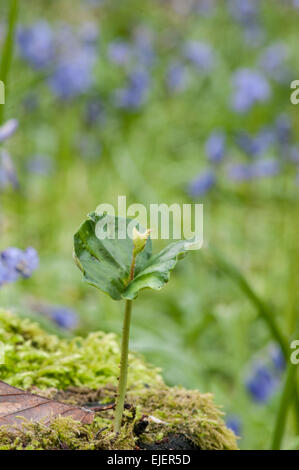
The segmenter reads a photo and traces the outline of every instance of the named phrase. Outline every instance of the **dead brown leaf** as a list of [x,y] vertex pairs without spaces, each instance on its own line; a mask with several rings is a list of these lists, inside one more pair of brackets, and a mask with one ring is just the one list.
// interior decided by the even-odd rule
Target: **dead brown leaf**
[[67,416],[79,421],[84,424],[91,424],[94,418],[94,412],[87,409],[69,405],[53,400],[48,399],[22,390],[11,386],[0,380],[0,426],[7,425],[5,426],[22,425],[22,420],[18,417],[22,417],[35,422],[42,421],[46,426],[54,418],[60,416],[66,417]]

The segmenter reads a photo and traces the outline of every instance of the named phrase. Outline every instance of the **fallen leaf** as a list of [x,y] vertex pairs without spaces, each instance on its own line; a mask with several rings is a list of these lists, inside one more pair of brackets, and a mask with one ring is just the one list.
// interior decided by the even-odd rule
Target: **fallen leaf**
[[66,417],[67,416],[79,421],[84,424],[91,424],[94,418],[94,412],[87,409],[65,404],[57,401],[48,399],[22,390],[9,385],[2,381],[0,381],[0,426],[6,425],[10,426],[23,424],[20,417],[36,422],[42,421],[46,426],[54,418],[60,416]]

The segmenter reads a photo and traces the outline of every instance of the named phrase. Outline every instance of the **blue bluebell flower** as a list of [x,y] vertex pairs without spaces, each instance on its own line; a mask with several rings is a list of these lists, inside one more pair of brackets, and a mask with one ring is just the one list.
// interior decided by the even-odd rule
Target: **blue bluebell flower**
[[93,56],[85,53],[85,51],[81,51],[71,58],[66,60],[61,60],[57,66],[53,74],[49,79],[49,86],[53,93],[59,98],[63,100],[69,100],[82,94],[88,91],[93,82],[92,72],[94,63]]
[[259,60],[260,66],[270,77],[280,83],[285,83],[289,82],[290,78],[290,72],[286,66],[287,50],[286,46],[281,42],[277,42],[267,47],[263,52]]
[[238,132],[235,139],[238,146],[247,154],[251,156],[256,156],[257,152],[257,148],[255,139],[250,136],[247,132],[243,131],[242,132]]
[[260,20],[260,15],[259,0],[242,0],[241,2],[238,0],[228,0],[228,8],[231,15],[240,25],[243,29],[244,35],[245,40],[248,46],[253,47],[260,45],[264,38],[264,33],[261,27]]
[[285,357],[282,350],[281,349],[278,345],[273,345],[270,349],[270,357],[273,363],[275,370],[278,374],[280,374],[285,371],[286,366],[286,362]]
[[215,9],[215,0],[197,0],[195,3],[194,10],[197,14],[198,13],[202,16],[211,16]]
[[0,285],[17,281],[21,277],[25,278],[29,278],[32,274],[37,268],[39,264],[39,258],[37,253],[34,248],[30,247],[23,251],[18,248],[14,247],[10,247],[0,253],[0,261],[1,281]]
[[234,181],[245,181],[262,178],[276,176],[280,171],[280,165],[277,159],[269,158],[260,158],[250,163],[239,163],[230,165],[228,172],[228,177]]
[[213,67],[215,62],[215,58],[214,51],[211,45],[200,41],[191,40],[186,43],[184,47],[184,54],[187,59],[195,65],[200,70],[204,72],[209,72]]
[[298,164],[299,162],[299,145],[292,145],[294,146],[290,146],[289,151],[289,158],[291,161],[292,162]]
[[228,0],[228,8],[230,13],[232,17],[242,25],[247,26],[256,23],[258,19],[259,13],[259,7],[258,0],[241,0],[243,1],[235,0]]
[[7,269],[3,264],[0,258],[0,287],[6,283],[7,275]]
[[254,368],[249,378],[246,382],[246,387],[253,400],[258,403],[266,403],[271,397],[275,392],[279,383],[277,378],[269,368],[262,364],[257,363]]
[[244,32],[243,30],[245,42],[248,48],[249,47],[254,48],[261,47],[264,42],[266,35],[265,31],[264,31],[259,23],[253,23],[244,28]]
[[251,177],[254,178],[262,178],[269,177],[277,175],[280,171],[280,166],[278,160],[271,158],[262,158],[264,159],[259,159],[255,161],[251,164]]
[[83,46],[87,46],[96,47],[99,39],[99,32],[100,34],[99,26],[96,22],[90,21],[85,21],[80,27],[78,34],[79,38],[81,41]]
[[248,181],[252,178],[252,174],[251,167],[249,164],[241,163],[237,163],[235,164],[231,164],[228,169],[228,178],[236,182]]
[[126,65],[130,62],[132,52],[131,49],[130,45],[126,42],[118,40],[111,42],[108,46],[108,56],[111,62],[112,62],[118,65]]
[[1,150],[0,153],[0,190],[6,188],[6,187],[11,186],[15,189],[19,188],[19,183],[16,170],[12,160],[9,153],[5,150]]
[[283,147],[289,145],[290,142],[292,137],[292,126],[290,118],[287,114],[280,114],[275,121],[275,128],[277,139],[279,144],[283,146]]
[[136,61],[139,65],[147,68],[152,67],[155,62],[156,56],[153,46],[153,31],[147,27],[141,25],[136,28],[134,32],[134,54]]
[[178,62],[174,62],[169,65],[167,72],[167,77],[166,77],[168,89],[173,92],[180,92],[185,90],[188,80],[188,73],[186,68],[183,63]]
[[226,148],[226,136],[223,132],[219,131],[215,131],[210,134],[210,135],[206,142],[205,147],[206,153],[209,160],[213,162],[217,163],[223,160],[225,154]]
[[275,131],[272,127],[266,126],[261,129],[254,139],[256,151],[256,155],[260,156],[267,152],[269,149],[275,145],[277,140],[276,138]]
[[42,20],[37,22],[30,27],[21,27],[18,32],[17,37],[17,42],[21,57],[29,62],[31,66],[37,69],[43,69],[49,67],[52,63],[55,56],[54,34],[50,26],[47,22]]
[[131,73],[127,87],[120,89],[116,90],[114,97],[116,107],[122,108],[130,110],[135,110],[141,107],[145,102],[147,97],[149,86],[149,77],[147,71],[143,69],[136,69]]
[[210,170],[205,170],[196,177],[189,185],[188,192],[190,196],[194,198],[203,196],[214,186],[216,182],[216,178],[214,172]]
[[234,92],[231,100],[233,109],[237,112],[242,113],[249,111],[255,103],[267,101],[271,95],[271,89],[269,84],[265,77],[259,72],[257,70],[245,68],[241,68],[234,73],[233,78]]
[[18,272],[22,277],[26,279],[32,276],[33,272],[38,268],[39,264],[39,257],[36,250],[32,247],[28,247],[23,251],[19,261],[16,267]]
[[56,307],[51,309],[51,317],[52,321],[62,328],[70,330],[70,329],[74,329],[78,324],[78,317],[76,313],[72,310],[68,308],[64,307]]
[[2,280],[1,285],[14,282],[19,278],[19,273],[16,267],[20,259],[21,255],[21,250],[16,248],[12,247],[0,253],[1,278]]
[[241,435],[242,427],[242,423],[241,418],[237,415],[233,414],[226,416],[226,427],[233,431],[236,436],[240,436]]
[[276,138],[275,131],[269,127],[265,127],[254,137],[250,136],[247,132],[241,132],[237,133],[236,138],[236,142],[239,147],[246,153],[251,156],[257,157],[262,155],[267,152],[268,149],[276,143]]
[[16,131],[19,125],[18,120],[14,119],[10,119],[1,126],[0,127],[0,142],[2,142],[10,138]]
[[101,121],[105,118],[105,113],[102,101],[97,97],[93,97],[95,98],[88,99],[85,106],[84,118],[86,123],[88,126],[92,126]]
[[78,314],[72,309],[68,307],[60,305],[51,305],[39,303],[33,306],[34,310],[40,314],[44,315],[60,327],[64,329],[71,330],[75,329],[78,325],[79,321]]

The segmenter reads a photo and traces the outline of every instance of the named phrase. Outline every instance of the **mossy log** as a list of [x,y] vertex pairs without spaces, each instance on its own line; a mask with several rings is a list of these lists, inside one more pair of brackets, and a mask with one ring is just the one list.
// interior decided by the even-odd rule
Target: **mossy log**
[[5,363],[0,366],[0,379],[10,384],[63,402],[93,407],[97,405],[96,417],[91,425],[84,425],[69,418],[57,417],[48,427],[42,423],[33,423],[24,420],[22,427],[14,430],[9,430],[4,427],[0,427],[0,449],[75,449],[79,450],[138,449],[152,448],[157,449],[237,449],[236,436],[225,426],[220,409],[216,407],[210,394],[204,394],[179,387],[167,387],[161,378],[160,371],[149,365],[136,353],[130,354],[130,365],[126,406],[121,433],[117,437],[112,431],[113,409],[102,409],[106,403],[113,403],[117,378],[120,353],[117,337],[113,334],[106,334],[102,332],[92,333],[86,338],[60,339],[41,330],[38,325],[26,319],[22,319],[8,312],[0,311],[0,340],[5,346]]

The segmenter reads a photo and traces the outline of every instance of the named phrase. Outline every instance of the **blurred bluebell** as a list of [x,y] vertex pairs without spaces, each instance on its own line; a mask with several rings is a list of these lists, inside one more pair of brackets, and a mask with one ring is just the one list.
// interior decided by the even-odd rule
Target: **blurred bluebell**
[[265,36],[264,32],[261,25],[260,16],[259,0],[228,0],[228,8],[231,15],[240,25],[243,29],[244,36],[247,46],[254,47],[260,46]]
[[14,247],[10,247],[0,253],[0,261],[2,274],[1,279],[2,277],[2,284],[14,282],[19,278],[19,273],[17,269],[18,264],[22,255],[22,251],[19,249]]
[[206,43],[194,40],[190,40],[185,43],[184,50],[184,54],[187,59],[192,63],[197,66],[198,69],[202,71],[207,72],[213,68],[215,61],[214,51],[211,45]]
[[277,159],[270,158],[260,158],[255,160],[251,163],[242,163],[232,164],[229,166],[228,173],[229,178],[234,181],[247,181],[252,179],[256,179],[275,176],[280,172],[280,165]]
[[236,112],[243,113],[249,111],[254,104],[258,102],[265,102],[271,97],[271,88],[266,78],[257,70],[246,68],[240,68],[233,75],[233,81],[234,91],[231,100],[232,107]]
[[227,416],[225,421],[226,423],[227,428],[228,428],[233,431],[236,436],[241,436],[242,424],[241,418],[237,415],[233,414],[231,414]]
[[256,136],[252,137],[247,132],[243,131],[236,134],[236,142],[239,147],[246,153],[251,156],[260,156],[267,152],[270,147],[275,145],[276,139],[275,130],[270,127],[264,127]]
[[247,379],[246,384],[247,391],[248,391],[254,401],[260,403],[266,403],[271,397],[275,392],[279,383],[278,379],[268,367],[261,363],[262,364],[257,363],[254,367],[249,378]]
[[17,43],[21,57],[29,63],[29,64],[37,69],[43,69],[51,65],[55,56],[54,34],[50,25],[45,20],[41,20],[28,27],[21,27],[18,32],[17,37]]
[[299,145],[292,145],[294,146],[290,146],[289,151],[289,159],[294,163],[299,163]]
[[250,136],[247,132],[243,131],[236,133],[236,135],[235,140],[240,149],[241,149],[247,154],[252,156],[256,156],[257,150],[255,139]]
[[275,145],[277,140],[276,138],[275,129],[269,126],[264,126],[254,138],[256,150],[256,155],[261,155],[268,151],[269,148],[274,146]]
[[252,177],[252,173],[250,164],[241,163],[237,163],[235,164],[231,164],[228,168],[228,177],[233,181],[238,182],[247,181],[251,179]]
[[275,80],[280,83],[288,83],[290,80],[290,72],[286,65],[287,49],[284,43],[280,42],[276,42],[267,47],[262,53],[259,62],[262,69],[268,74],[270,78]]
[[277,345],[272,345],[270,349],[270,357],[273,362],[276,372],[280,374],[281,373],[285,370],[286,366],[286,361],[283,352],[279,346]]
[[4,283],[5,285],[6,279],[6,275],[7,271],[0,258],[0,288]]
[[277,138],[280,145],[285,146],[289,144],[292,137],[292,126],[290,118],[287,114],[281,114],[276,118],[275,123],[275,129]]
[[85,123],[89,126],[92,126],[101,121],[104,120],[105,116],[105,112],[103,104],[101,100],[97,97],[94,97],[87,100],[85,105],[84,116]]
[[9,186],[11,186],[15,189],[19,188],[19,183],[16,170],[13,162],[9,153],[5,150],[1,150],[0,153],[0,190],[5,188]]
[[247,47],[256,48],[260,48],[263,44],[265,40],[266,36],[266,33],[259,23],[253,23],[244,28],[244,37]]
[[134,37],[134,53],[136,60],[137,64],[146,67],[151,67],[155,62],[156,56],[153,45],[153,31],[149,28],[143,25],[139,25],[134,31],[133,35]]
[[136,110],[145,103],[147,96],[150,82],[149,77],[147,71],[141,68],[137,68],[131,73],[127,87],[116,90],[114,96],[115,103],[116,107],[122,108],[130,110]]
[[24,278],[29,278],[32,274],[37,268],[39,264],[39,258],[37,253],[34,248],[30,247],[25,250],[24,251],[18,248],[14,247],[10,247],[0,253],[0,257],[1,273],[2,284],[7,283],[15,282],[20,276]]
[[257,22],[259,14],[259,0],[228,0],[228,9],[232,17],[237,21],[244,26],[247,26]]
[[17,269],[20,274],[23,278],[27,278],[31,277],[32,273],[38,268],[39,264],[39,257],[36,250],[32,247],[28,247],[23,251],[21,256],[17,265]]
[[2,142],[10,138],[16,131],[18,127],[19,123],[17,119],[11,119],[7,121],[2,125],[0,127],[0,142]]
[[78,32],[79,39],[82,41],[82,45],[89,46],[93,47],[97,45],[99,38],[100,29],[98,24],[96,22],[90,21],[86,21],[82,23]]
[[53,307],[51,310],[51,317],[52,321],[62,328],[67,329],[74,329],[78,324],[78,317],[75,311],[65,307]]
[[29,159],[27,163],[27,167],[28,171],[34,174],[41,175],[41,176],[46,175],[48,175],[52,173],[54,168],[54,164],[53,159],[49,156],[48,155],[36,154]]
[[78,52],[75,56],[67,60],[63,60],[59,62],[53,74],[49,79],[49,85],[54,95],[63,100],[69,100],[88,91],[93,82],[93,74],[92,76],[94,61],[93,56],[86,54],[84,50]]
[[277,175],[280,171],[280,166],[278,160],[271,158],[262,158],[264,159],[259,159],[255,161],[251,164],[251,177],[254,178],[260,178],[269,177]]
[[36,303],[38,304],[33,305],[33,309],[40,314],[44,315],[60,327],[64,329],[71,330],[77,327],[79,320],[77,312],[68,307],[60,305],[53,305],[40,303]]
[[194,7],[194,11],[197,13],[198,13],[203,16],[209,16],[214,12],[215,8],[215,0],[197,0],[195,3]]
[[166,77],[168,89],[172,92],[180,92],[185,90],[188,80],[188,73],[186,68],[184,64],[181,63],[176,61],[177,62],[172,62],[169,66],[167,72],[167,77]]
[[127,65],[129,62],[131,57],[131,53],[132,53],[130,45],[126,42],[124,41],[118,40],[110,43],[107,50],[110,61],[118,65]]
[[226,136],[224,132],[219,131],[215,131],[210,134],[210,135],[207,140],[205,145],[205,149],[208,159],[213,162],[217,163],[223,160],[225,154],[226,148]]
[[211,170],[206,170],[201,173],[189,184],[188,191],[189,195],[194,198],[197,197],[203,196],[214,186],[216,182],[216,178],[214,172]]

